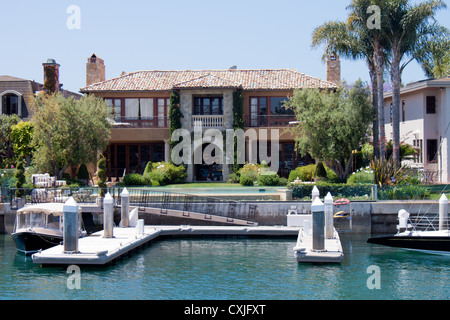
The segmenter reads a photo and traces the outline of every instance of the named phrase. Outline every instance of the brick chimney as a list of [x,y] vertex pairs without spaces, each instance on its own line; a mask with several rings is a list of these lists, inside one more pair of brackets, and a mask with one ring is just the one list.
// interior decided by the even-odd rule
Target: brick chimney
[[44,71],[44,90],[49,93],[57,93],[60,91],[59,74],[59,69],[60,65],[56,63],[57,62],[53,59],[48,59],[46,63],[43,63]]
[[86,86],[88,86],[94,83],[105,81],[105,68],[104,61],[96,56],[94,53],[88,60],[86,66]]
[[339,56],[335,54],[333,54],[327,57],[326,66],[326,81],[334,83],[339,84],[341,80],[341,66],[339,58]]

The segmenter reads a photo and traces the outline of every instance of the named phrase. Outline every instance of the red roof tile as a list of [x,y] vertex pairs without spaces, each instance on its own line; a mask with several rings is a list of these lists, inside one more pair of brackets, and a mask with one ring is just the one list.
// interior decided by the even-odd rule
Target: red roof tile
[[215,88],[241,88],[244,90],[289,90],[303,88],[335,88],[336,84],[312,77],[296,71],[287,69],[267,70],[227,70],[179,71],[140,71],[132,73],[91,85],[80,90],[85,93],[108,91],[170,91],[174,89]]

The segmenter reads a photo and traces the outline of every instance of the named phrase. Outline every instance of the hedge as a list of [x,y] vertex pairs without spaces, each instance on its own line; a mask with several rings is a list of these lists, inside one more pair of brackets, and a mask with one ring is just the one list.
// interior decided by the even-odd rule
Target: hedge
[[324,197],[330,192],[332,196],[337,197],[360,197],[366,195],[371,195],[372,189],[372,184],[359,184],[355,185],[341,184],[337,184],[320,183],[316,184],[301,184],[294,186],[290,185],[293,191],[293,199],[301,199],[307,197],[311,197],[312,191],[315,185],[319,189],[320,197]]

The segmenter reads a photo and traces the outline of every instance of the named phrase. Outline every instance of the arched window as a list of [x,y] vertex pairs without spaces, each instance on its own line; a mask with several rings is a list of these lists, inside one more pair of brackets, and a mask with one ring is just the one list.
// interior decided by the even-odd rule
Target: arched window
[[0,98],[1,114],[11,115],[14,114],[21,116],[22,99],[22,95],[18,92],[14,91],[6,91],[1,94],[0,93]]

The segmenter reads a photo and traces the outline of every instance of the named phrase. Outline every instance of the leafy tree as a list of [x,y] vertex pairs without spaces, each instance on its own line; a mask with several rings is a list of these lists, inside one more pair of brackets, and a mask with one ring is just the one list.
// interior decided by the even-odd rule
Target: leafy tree
[[32,162],[38,171],[51,173],[60,178],[69,165],[78,165],[82,163],[95,163],[98,151],[104,150],[108,143],[110,135],[110,125],[107,119],[108,115],[106,103],[102,99],[87,95],[77,101],[72,98],[65,98],[60,94],[41,94],[36,98],[32,120],[35,133],[33,138],[36,148]]
[[35,150],[33,142],[33,135],[34,131],[32,122],[24,122],[22,121],[17,124],[11,127],[11,139],[13,143],[13,149],[17,159],[17,161],[21,161],[25,160],[29,166],[31,156]]
[[16,182],[15,187],[18,189],[15,193],[16,197],[21,197],[25,195],[25,193],[23,189],[22,189],[24,185],[26,180],[25,175],[25,171],[24,164],[22,160],[20,160],[17,165],[16,171],[15,174]]
[[0,117],[0,163],[1,167],[9,167],[15,164],[14,159],[15,157],[13,143],[11,139],[11,127],[19,123],[21,119],[16,115],[8,115],[2,114]]
[[298,122],[298,126],[292,129],[297,141],[297,147],[302,155],[309,154],[314,158],[325,161],[330,169],[334,171],[339,179],[345,180],[351,172],[353,160],[352,151],[358,148],[367,136],[369,125],[373,118],[373,108],[370,101],[370,91],[360,80],[350,89],[342,86],[335,91],[329,92],[316,89],[305,89],[295,91],[293,97],[287,102],[287,106],[295,111]]

